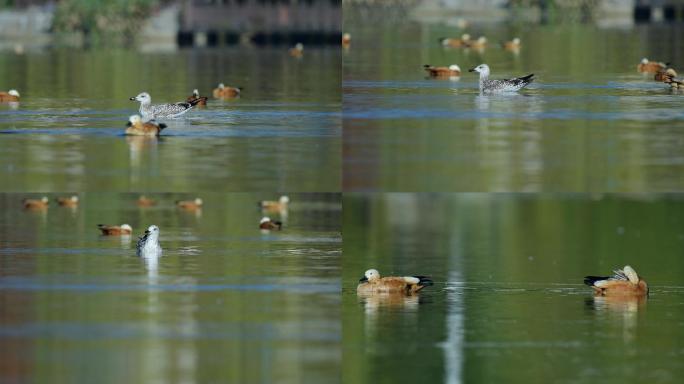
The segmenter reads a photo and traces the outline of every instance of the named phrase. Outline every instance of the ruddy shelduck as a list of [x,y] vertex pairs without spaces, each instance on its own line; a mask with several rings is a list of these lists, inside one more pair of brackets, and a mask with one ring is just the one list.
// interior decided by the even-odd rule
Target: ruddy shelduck
[[502,47],[507,50],[512,51],[516,51],[520,49],[521,43],[521,42],[520,38],[516,37],[511,40],[512,41],[507,41],[502,43]]
[[278,221],[274,221],[272,220],[268,217],[263,217],[260,221],[259,228],[265,230],[281,230],[282,228],[282,222]]
[[265,200],[259,202],[259,206],[264,210],[269,211],[282,211],[287,210],[290,200],[288,196],[284,195],[279,198],[279,201],[273,201]]
[[156,201],[143,195],[142,195],[137,199],[136,204],[140,207],[148,207],[156,205]]
[[47,197],[43,196],[42,198],[38,199],[23,199],[22,202],[24,208],[29,209],[44,209],[48,207],[49,205],[49,201]]
[[673,78],[677,76],[677,73],[673,68],[669,67],[665,69],[658,71],[654,76],[654,80],[657,81],[665,82],[669,77]]
[[294,57],[298,57],[298,58],[303,56],[303,53],[304,47],[302,43],[297,43],[295,46],[289,49],[289,54]]
[[470,35],[466,33],[462,35],[460,39],[458,38],[439,38],[439,40],[438,40],[442,46],[447,47],[451,47],[456,48],[465,47],[470,40]]
[[139,115],[133,115],[129,117],[129,119],[125,133],[126,135],[143,136],[147,136],[154,137],[159,136],[160,132],[165,128],[166,128],[166,124],[158,123],[154,120],[150,120],[144,123],[142,119]]
[[20,100],[20,96],[18,92],[14,89],[12,89],[7,92],[0,91],[0,102],[17,102]]
[[194,89],[191,95],[187,97],[186,101],[191,103],[197,100],[196,106],[200,106],[207,106],[206,105],[208,98],[204,96],[200,96],[198,89]]
[[665,76],[663,82],[670,85],[672,89],[684,89],[684,80],[675,78],[676,77],[670,76]]
[[381,277],[379,272],[375,269],[369,269],[359,281],[357,288],[357,293],[361,294],[376,293],[402,293],[409,294],[418,292],[426,286],[433,285],[433,282],[426,276],[383,277]]
[[114,236],[129,235],[132,233],[132,227],[128,224],[123,224],[119,226],[115,225],[110,225],[98,224],[98,229],[100,230],[102,235],[110,236]]
[[187,200],[183,201],[183,200],[176,201],[176,206],[179,208],[190,211],[198,210],[202,208],[203,204],[203,202],[201,198],[196,198],[193,200]]
[[214,89],[212,93],[214,98],[233,98],[237,97],[241,95],[242,87],[232,87],[226,86],[222,83],[220,83],[217,88]]
[[345,48],[349,48],[351,41],[351,34],[349,33],[343,33],[341,42],[343,47]]
[[594,289],[595,296],[647,296],[649,291],[647,283],[639,277],[634,269],[627,264],[623,269],[614,270],[614,275],[609,277],[591,276],[584,277],[584,283]]
[[427,64],[426,63],[423,67],[426,72],[432,77],[441,78],[446,78],[459,77],[461,74],[461,70],[459,66],[455,64],[448,66],[442,66],[438,67]]
[[467,48],[479,49],[483,49],[486,48],[488,41],[487,43],[487,38],[483,36],[481,36],[476,40],[472,41],[472,40],[467,42],[466,45]]
[[78,206],[79,202],[79,198],[77,195],[73,195],[69,197],[57,197],[56,200],[59,206],[71,207],[75,207]]
[[660,62],[650,61],[646,58],[643,58],[637,66],[638,72],[645,73],[656,73],[661,70],[667,69],[667,64]]

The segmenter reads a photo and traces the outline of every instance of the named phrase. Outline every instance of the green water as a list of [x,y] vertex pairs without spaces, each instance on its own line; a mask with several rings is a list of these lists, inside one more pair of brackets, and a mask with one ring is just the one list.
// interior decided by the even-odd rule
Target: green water
[[[24,211],[20,204],[24,194],[0,194],[0,345],[2,382],[45,382],[58,383],[91,382],[119,383],[124,382],[339,382],[340,359],[340,297],[341,215],[339,194],[295,194],[286,216],[275,213],[272,218],[285,221],[281,232],[262,233],[257,226],[262,213],[255,202],[275,195],[200,193],[205,205],[201,212],[184,212],[173,205],[176,199],[191,199],[197,195],[151,194],[159,205],[142,209],[134,205],[138,195],[94,193],[82,193],[80,206],[75,209],[52,206],[44,211]],[[135,255],[135,239],[151,224],[159,225],[163,256],[156,261],[144,261]],[[102,237],[97,229],[98,224],[131,224],[135,235],[128,237]]]
[[[563,382],[679,382],[684,371],[682,342],[684,338],[684,289],[681,284],[684,248],[684,199],[677,195],[612,195],[398,194],[346,194],[344,198],[344,244],[342,297],[343,327],[343,381],[349,383],[398,382]],[[591,290],[582,284],[583,275],[606,275],[628,263],[650,284],[651,294],[647,301],[616,301],[593,299]],[[355,287],[364,270],[375,267],[384,275],[430,275],[436,283],[415,297],[357,297]]]
[[[370,22],[360,13],[345,20],[345,27],[353,36],[352,47],[343,55],[344,75],[344,186],[346,190],[505,192],[626,192],[679,191],[684,189],[684,149],[682,95],[636,72],[636,66],[642,57],[672,62],[676,69],[684,59],[677,25],[659,25],[618,28],[603,28],[592,25],[532,25],[516,23],[476,24],[468,30],[474,37],[485,35],[491,44],[485,50],[445,49],[437,41],[442,36],[460,36],[461,31],[452,26],[382,18]],[[479,96],[476,76],[466,70],[482,63],[490,65],[493,79],[535,74],[537,80],[517,95]],[[459,81],[428,79],[422,69],[423,64],[443,65],[458,64],[463,72]],[[518,54],[501,49],[498,42],[521,37],[522,46]]]
[[[302,59],[290,57],[285,48],[235,48],[216,50],[186,50],[164,53],[143,53],[134,51],[102,50],[82,51],[59,49],[24,54],[0,53],[0,83],[2,87],[16,88],[22,96],[19,105],[0,103],[0,189],[5,191],[64,190],[93,191],[153,191],[188,192],[199,190],[237,191],[258,190],[339,191],[341,180],[341,74],[339,48],[311,48]],[[128,99],[144,91],[150,92],[153,104],[183,101],[195,88],[208,97],[219,82],[245,88],[241,98],[222,101],[211,98],[206,108],[188,112],[181,118],[169,121],[159,140],[122,136],[130,115],[137,113],[139,104]]]

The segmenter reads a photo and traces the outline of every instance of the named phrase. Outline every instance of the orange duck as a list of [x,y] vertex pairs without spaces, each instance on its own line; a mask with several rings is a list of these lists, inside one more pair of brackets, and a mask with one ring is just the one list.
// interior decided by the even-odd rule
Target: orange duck
[[606,277],[594,276],[587,276],[583,279],[585,284],[593,288],[595,295],[600,296],[647,296],[649,291],[647,283],[637,275],[636,271],[628,265],[621,269],[615,270],[613,276]]

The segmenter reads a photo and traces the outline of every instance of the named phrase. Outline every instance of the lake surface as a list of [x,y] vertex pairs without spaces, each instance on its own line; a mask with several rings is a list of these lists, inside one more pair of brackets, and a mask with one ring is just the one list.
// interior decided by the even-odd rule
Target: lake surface
[[[602,28],[590,25],[475,24],[467,30],[474,37],[485,35],[490,43],[484,51],[443,48],[438,42],[439,37],[460,37],[462,30],[443,24],[421,24],[408,19],[374,18],[372,22],[362,17],[346,17],[344,26],[353,36],[352,47],[343,54],[344,76],[344,190],[425,191],[514,191],[605,192],[684,191],[684,95],[637,72],[636,65],[643,57],[670,62],[679,71],[684,61],[684,50],[678,25],[657,25],[622,28]],[[493,78],[508,78],[535,73],[536,81],[516,95],[479,96],[477,76],[466,70],[486,62],[491,68]],[[423,64],[443,66],[457,63],[463,72],[458,81],[426,79]],[[521,38],[522,46],[517,54],[502,49],[498,43],[517,36]]]
[[[275,213],[272,218],[285,221],[282,232],[261,233],[257,226],[262,214],[255,202],[276,196],[264,194],[223,194],[201,193],[205,208],[200,212],[179,211],[172,203],[178,199],[191,199],[197,195],[151,194],[159,205],[140,209],[135,204],[138,194],[82,193],[80,206],[74,209],[52,206],[46,210],[26,211],[21,208],[22,194],[0,194],[0,345],[0,382],[45,382],[58,383],[91,382],[117,383],[126,382],[164,383],[175,382],[297,382],[316,383],[339,382],[341,351],[340,297],[341,215],[340,194],[295,194],[286,215]],[[159,225],[163,257],[146,261],[135,256],[135,240],[150,223]],[[98,223],[133,225],[133,237],[100,236],[96,227]]]
[[[0,103],[0,189],[6,191],[144,191],[192,192],[198,190],[235,191],[258,190],[339,191],[341,180],[341,56],[339,47],[310,48],[301,59],[288,56],[287,48],[241,48],[183,50],[169,53],[143,53],[135,51],[57,49],[20,55],[0,52],[0,85],[17,89],[23,97],[18,105]],[[130,115],[137,113],[139,104],[128,99],[145,90],[151,94],[153,104],[184,101],[194,88],[210,98],[207,108],[190,111],[181,118],[169,121],[160,139],[122,136]],[[240,99],[212,100],[210,91],[220,83],[245,88]]]
[[[343,320],[343,383],[407,382],[482,383],[502,382],[511,383],[548,382],[560,383],[621,382],[679,383],[684,372],[684,350],[680,341],[684,338],[684,286],[681,274],[684,267],[684,197],[677,195],[597,195],[575,194],[528,195],[484,194],[348,194],[344,195]],[[651,286],[648,300],[609,300],[593,297],[592,290],[581,283],[585,274],[604,275],[629,263]],[[355,289],[359,279],[368,268],[376,268],[384,275],[430,275],[436,283],[416,296],[358,298]]]

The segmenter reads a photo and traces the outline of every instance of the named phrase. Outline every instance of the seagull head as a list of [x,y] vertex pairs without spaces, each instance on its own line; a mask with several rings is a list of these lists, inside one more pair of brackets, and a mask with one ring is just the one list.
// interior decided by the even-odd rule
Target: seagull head
[[130,100],[139,101],[137,102],[145,103],[149,103],[151,102],[151,98],[150,96],[147,92],[143,92],[134,97],[131,97]]
[[468,70],[470,71],[468,72],[476,72],[480,73],[481,76],[485,76],[485,77],[489,76],[490,72],[490,70],[487,64],[481,64],[476,67]]
[[155,239],[158,237],[159,233],[159,229],[156,225],[152,225],[148,227],[148,228],[145,232],[150,238]]

